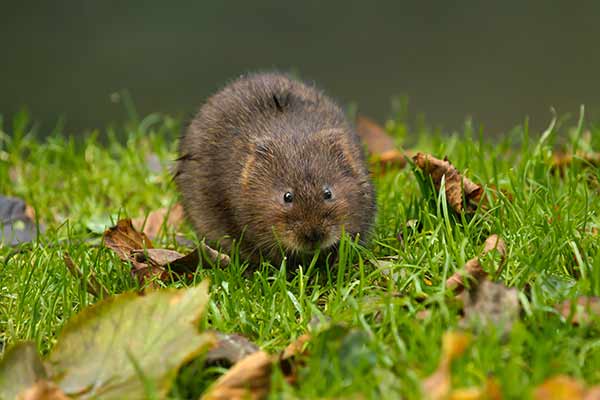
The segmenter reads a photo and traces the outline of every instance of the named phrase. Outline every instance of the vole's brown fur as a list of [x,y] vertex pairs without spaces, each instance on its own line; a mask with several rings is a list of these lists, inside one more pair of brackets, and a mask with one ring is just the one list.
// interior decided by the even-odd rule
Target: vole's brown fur
[[[319,90],[280,73],[250,75],[239,78],[208,99],[192,121],[180,143],[180,152],[175,179],[182,196],[184,209],[199,236],[229,248],[234,240],[242,238],[240,250],[243,257],[257,260],[260,254],[274,262],[280,262],[282,254],[291,257],[319,248],[327,249],[336,244],[343,230],[353,236],[357,234],[364,240],[372,225],[375,212],[374,192],[357,135],[338,106]],[[284,196],[286,192],[292,193],[292,202],[285,202]]]

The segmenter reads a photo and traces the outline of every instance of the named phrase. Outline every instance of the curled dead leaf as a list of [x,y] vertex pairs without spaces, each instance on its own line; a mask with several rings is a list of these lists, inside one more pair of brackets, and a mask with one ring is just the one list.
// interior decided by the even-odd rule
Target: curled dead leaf
[[435,187],[438,192],[441,186],[442,179],[444,177],[446,198],[449,204],[455,212],[460,213],[466,212],[471,213],[475,211],[483,195],[483,188],[460,174],[456,168],[447,160],[440,160],[428,154],[418,153],[413,158],[415,165],[425,173],[431,176]]
[[18,400],[67,400],[71,397],[67,397],[64,393],[55,383],[46,380],[42,380],[35,383],[35,385],[30,388],[26,390],[17,397]]
[[557,152],[552,155],[551,164],[551,169],[558,172],[563,176],[565,169],[576,163],[583,165],[598,166],[600,165],[600,153],[594,152],[590,152],[578,151],[575,155],[562,152]]
[[359,115],[356,120],[356,128],[359,136],[365,144],[374,162],[380,163],[382,165],[393,165],[402,168],[406,166],[407,162],[406,158],[408,155],[397,149],[393,139],[381,126],[374,121],[364,116]]
[[117,225],[106,230],[103,237],[104,245],[114,251],[122,261],[130,262],[133,268],[132,273],[137,278],[141,285],[148,283],[152,287],[156,287],[155,279],[167,280],[168,275],[164,269],[157,263],[152,262],[151,258],[144,257],[143,260],[139,254],[147,251],[153,249],[152,241],[142,232],[139,232],[134,228],[131,219],[124,219],[118,221]]
[[179,275],[194,272],[199,264],[201,256],[211,264],[217,264],[222,267],[228,265],[230,260],[228,256],[217,251],[202,243],[199,249],[195,249],[185,255],[173,250],[165,249],[155,249],[151,241],[146,234],[135,229],[130,219],[119,220],[116,226],[112,227],[105,231],[103,239],[105,246],[113,250],[121,260],[131,263],[133,268],[132,274],[137,277],[141,284],[145,284],[149,282],[151,286],[155,286],[155,279],[166,281],[173,278],[170,273],[174,273]]
[[446,282],[446,288],[453,291],[456,293],[460,293],[464,290],[466,281],[471,280],[471,286],[475,286],[483,279],[487,277],[487,273],[483,270],[479,259],[494,250],[496,250],[500,253],[501,259],[501,264],[503,264],[506,254],[506,245],[503,239],[496,234],[492,234],[486,239],[483,250],[479,257],[476,257],[468,261],[465,265],[462,270],[455,272]]
[[600,400],[600,385],[598,385],[587,389],[584,396],[583,400]]
[[205,400],[224,400],[251,399],[256,400],[266,398],[269,392],[272,367],[275,360],[273,356],[263,351],[258,351],[249,355],[241,360],[232,367],[214,383],[212,387],[201,398]]
[[449,400],[502,400],[502,394],[500,386],[497,380],[492,377],[487,377],[484,387],[462,388],[453,390],[449,397]]
[[203,400],[240,399],[252,399],[256,400],[267,398],[270,390],[271,373],[273,366],[279,367],[289,383],[295,383],[297,369],[294,357],[304,353],[306,344],[312,337],[308,334],[304,334],[290,344],[278,355],[270,355],[263,351],[257,351],[248,355],[240,360],[214,383],[202,398]]
[[359,136],[365,144],[369,152],[374,155],[381,155],[389,151],[394,150],[396,146],[392,137],[388,135],[384,128],[374,121],[367,117],[359,115],[356,119],[356,129]]
[[284,360],[298,355],[305,354],[306,346],[310,339],[311,339],[311,335],[307,333],[302,335],[295,340],[286,347],[280,355],[280,359]]
[[153,248],[152,242],[150,240],[143,232],[138,232],[134,227],[131,219],[123,219],[118,221],[116,226],[110,228],[105,231],[103,237],[103,241],[105,246],[115,251],[122,260],[127,261],[130,259],[130,254],[132,250],[141,249],[149,249]]
[[432,400],[438,400],[447,399],[451,391],[451,362],[464,353],[470,342],[470,336],[464,333],[451,331],[444,333],[442,339],[442,353],[438,367],[435,372],[425,379],[422,383],[422,391],[425,398]]
[[565,375],[560,375],[549,378],[533,390],[533,400],[571,400],[584,399],[585,390],[583,385],[577,380]]

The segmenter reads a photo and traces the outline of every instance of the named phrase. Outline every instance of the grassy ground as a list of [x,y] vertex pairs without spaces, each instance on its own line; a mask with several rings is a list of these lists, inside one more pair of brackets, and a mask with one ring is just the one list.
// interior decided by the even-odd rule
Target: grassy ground
[[[338,271],[330,271],[316,264],[288,278],[284,267],[264,265],[249,277],[241,273],[246,267],[237,260],[225,270],[199,269],[194,280],[211,279],[211,303],[203,325],[224,332],[239,332],[269,351],[280,350],[308,329],[327,319],[357,329],[343,340],[321,335],[299,376],[298,387],[288,386],[281,375],[273,376],[275,391],[311,398],[340,396],[361,393],[368,397],[417,398],[421,380],[435,370],[440,357],[441,334],[460,325],[460,307],[445,287],[445,279],[479,253],[486,236],[495,232],[506,240],[509,255],[500,280],[519,289],[523,313],[507,336],[491,327],[476,330],[472,344],[453,367],[453,382],[458,386],[481,386],[489,375],[499,380],[505,398],[524,398],[547,377],[563,372],[593,384],[600,383],[600,322],[574,327],[551,307],[559,301],[579,295],[600,295],[600,229],[599,169],[573,162],[562,174],[550,173],[552,149],[562,145],[570,151],[600,149],[600,129],[562,123],[541,141],[541,133],[519,128],[493,142],[466,124],[464,132],[442,136],[426,128],[408,129],[406,145],[450,160],[476,182],[493,185],[511,194],[493,199],[491,207],[468,218],[454,215],[445,206],[444,199],[420,187],[412,169],[390,170],[376,178],[379,209],[374,240],[367,250],[345,243]],[[177,202],[177,194],[167,169],[174,158],[180,122],[170,118],[153,115],[118,130],[87,135],[79,142],[56,131],[45,139],[36,139],[23,115],[10,124],[6,122],[0,138],[0,194],[22,197],[35,208],[38,219],[48,227],[38,241],[16,255],[11,248],[0,247],[0,336],[5,346],[23,338],[36,341],[41,352],[47,352],[65,321],[95,300],[66,270],[61,257],[66,250],[87,274],[91,267],[112,294],[136,288],[127,268],[112,252],[98,245],[101,231],[121,216],[136,217]],[[223,370],[192,364],[182,373],[171,395],[181,398],[196,396]],[[385,256],[396,256],[392,266],[393,274],[383,274],[370,261]],[[400,141],[407,130],[402,121],[393,121],[388,127]],[[164,246],[177,247],[172,235],[167,232],[159,240]],[[485,259],[484,268],[489,271],[498,267],[497,260]],[[408,220],[419,220],[419,230],[406,226]],[[416,316],[424,308],[432,311],[425,319]],[[184,227],[185,236],[195,239],[191,229]],[[402,231],[403,243],[396,238]],[[163,168],[157,168],[155,155]]]

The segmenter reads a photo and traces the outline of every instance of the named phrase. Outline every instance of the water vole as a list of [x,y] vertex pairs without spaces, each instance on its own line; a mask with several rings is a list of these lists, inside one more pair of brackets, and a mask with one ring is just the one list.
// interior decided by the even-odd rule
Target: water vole
[[257,260],[261,255],[274,262],[280,262],[282,254],[289,257],[331,247],[338,242],[343,230],[353,236],[357,234],[364,240],[372,226],[375,213],[375,197],[359,139],[338,105],[319,90],[282,74],[249,74],[236,80],[208,99],[191,122],[179,145],[180,157],[177,164],[175,180],[180,191],[185,212],[200,238],[219,243],[227,249],[241,236],[240,252],[243,257]]

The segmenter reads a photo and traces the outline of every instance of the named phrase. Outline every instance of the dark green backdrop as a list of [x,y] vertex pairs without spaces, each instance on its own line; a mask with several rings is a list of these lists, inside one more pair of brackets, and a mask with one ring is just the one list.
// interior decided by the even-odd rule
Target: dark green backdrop
[[269,1],[81,1],[0,2],[0,111],[6,118],[26,104],[35,118],[50,128],[60,115],[66,116],[68,132],[74,133],[124,119],[123,106],[110,102],[110,93],[128,88],[141,114],[157,111],[189,115],[205,97],[229,79],[247,70],[278,68],[298,71],[302,77],[314,80],[343,102],[355,101],[362,112],[381,120],[391,113],[391,96],[408,94],[411,113],[425,113],[429,122],[451,129],[460,127],[469,114],[491,134],[502,132],[530,116],[533,127],[543,128],[550,119],[550,105],[562,113],[577,113],[579,104],[585,103],[593,117],[600,105],[600,2],[446,1],[433,2],[375,1],[314,2]]

